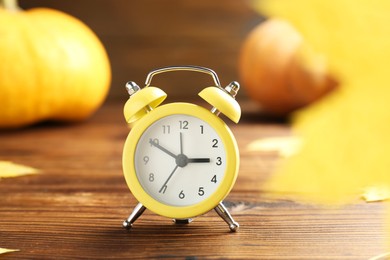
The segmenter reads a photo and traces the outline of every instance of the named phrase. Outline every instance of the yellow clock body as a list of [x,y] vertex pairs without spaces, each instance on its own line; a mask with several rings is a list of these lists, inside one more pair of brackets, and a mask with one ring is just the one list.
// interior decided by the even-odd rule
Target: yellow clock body
[[[135,82],[130,81],[125,85],[130,97],[124,107],[124,116],[131,130],[125,142],[122,159],[124,175],[128,186],[132,193],[139,202],[130,215],[123,223],[124,227],[128,229],[132,227],[133,223],[148,209],[160,215],[175,219],[175,223],[189,223],[192,218],[203,214],[214,208],[220,217],[228,224],[231,231],[236,232],[239,227],[223,204],[223,200],[231,190],[237,178],[239,166],[239,153],[236,141],[228,126],[217,116],[221,113],[237,124],[241,115],[241,109],[235,98],[240,86],[235,80],[223,89],[215,72],[208,68],[196,66],[171,66],[153,70],[147,75],[144,88],[140,88]],[[215,85],[204,89],[199,93],[200,97],[213,107],[209,110],[195,104],[185,103],[173,103],[159,106],[166,97],[166,93],[159,88],[150,86],[152,79],[155,75],[175,71],[189,71],[203,73],[211,75]]]
[[134,123],[124,145],[123,158],[123,168],[126,182],[135,198],[148,209],[160,215],[176,219],[185,219],[201,215],[216,207],[225,198],[232,188],[236,180],[239,166],[239,153],[236,141],[232,133],[228,127],[218,116],[206,109],[197,105],[186,103],[173,103],[157,107],[143,116]]

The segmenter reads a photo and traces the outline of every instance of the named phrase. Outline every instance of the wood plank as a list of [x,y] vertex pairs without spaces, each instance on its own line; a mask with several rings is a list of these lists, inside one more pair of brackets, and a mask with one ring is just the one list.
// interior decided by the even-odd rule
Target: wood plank
[[227,226],[213,211],[197,218],[190,225],[174,225],[170,219],[158,216],[147,210],[135,224],[133,229],[128,232],[120,226],[137,202],[127,188],[121,171],[121,152],[128,130],[122,118],[122,104],[107,104],[88,122],[72,125],[43,124],[27,129],[0,133],[0,159],[33,166],[41,170],[39,175],[0,180],[0,246],[22,250],[7,255],[7,259],[72,259],[77,258],[100,259],[146,258],[227,259],[365,259],[385,252],[384,204],[378,203],[369,203],[358,202],[341,208],[327,209],[312,205],[301,204],[284,195],[267,192],[261,189],[261,185],[270,175],[279,161],[276,155],[249,152],[246,147],[251,141],[268,136],[281,136],[290,134],[289,126],[282,122],[260,119],[244,111],[242,123],[230,126],[237,138],[241,153],[241,164],[239,177],[233,190],[225,202],[234,217],[242,225],[238,233],[230,233]]

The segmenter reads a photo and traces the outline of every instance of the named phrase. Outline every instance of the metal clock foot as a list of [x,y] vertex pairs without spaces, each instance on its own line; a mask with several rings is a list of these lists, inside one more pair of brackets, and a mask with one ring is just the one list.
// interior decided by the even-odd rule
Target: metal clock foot
[[238,231],[239,227],[239,224],[236,222],[234,220],[230,214],[227,209],[223,204],[221,201],[214,209],[223,220],[228,224],[231,231],[234,232]]
[[130,215],[123,223],[123,227],[127,229],[130,229],[135,221],[142,215],[146,208],[142,205],[144,204],[138,203],[136,207],[135,207],[133,211]]

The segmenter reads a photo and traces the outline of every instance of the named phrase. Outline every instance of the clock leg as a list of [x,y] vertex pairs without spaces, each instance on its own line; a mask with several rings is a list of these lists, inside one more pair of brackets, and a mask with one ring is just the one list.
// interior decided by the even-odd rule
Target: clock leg
[[142,205],[144,204],[138,203],[136,207],[135,207],[133,211],[130,215],[123,223],[123,227],[127,229],[130,229],[135,221],[142,215],[146,208]]
[[221,201],[214,209],[223,220],[228,224],[231,231],[234,232],[238,231],[239,227],[239,224],[236,222],[234,220],[230,214],[227,209],[223,204]]

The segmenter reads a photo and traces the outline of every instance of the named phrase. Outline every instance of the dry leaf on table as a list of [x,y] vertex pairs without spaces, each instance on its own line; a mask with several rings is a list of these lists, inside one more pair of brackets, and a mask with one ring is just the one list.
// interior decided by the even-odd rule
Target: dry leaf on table
[[368,187],[364,190],[362,197],[366,202],[376,202],[388,200],[390,197],[390,186],[384,185],[378,185],[374,186]]
[[0,178],[18,177],[19,176],[34,174],[38,173],[38,170],[34,168],[28,166],[22,165],[7,161],[0,161]]
[[18,249],[12,249],[0,248],[0,254],[3,254],[12,252],[21,251]]

